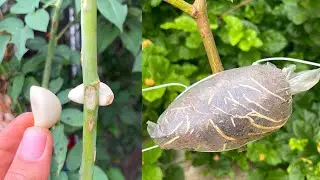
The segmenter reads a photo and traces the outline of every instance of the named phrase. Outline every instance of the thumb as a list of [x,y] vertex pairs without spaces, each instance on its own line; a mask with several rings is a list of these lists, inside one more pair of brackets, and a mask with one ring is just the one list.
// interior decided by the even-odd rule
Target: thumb
[[53,143],[53,139],[51,134],[49,130],[41,128],[35,127],[29,127],[25,132],[22,140],[18,149],[15,157],[6,175],[5,180],[10,180],[15,179],[20,180],[24,179],[47,180],[49,176],[52,153]]

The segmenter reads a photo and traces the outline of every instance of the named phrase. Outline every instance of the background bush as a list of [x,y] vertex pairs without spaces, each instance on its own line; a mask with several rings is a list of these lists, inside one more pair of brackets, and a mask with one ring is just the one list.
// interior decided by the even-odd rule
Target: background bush
[[[141,102],[141,59],[141,24],[142,16],[140,0],[98,0],[98,67],[100,80],[111,86],[115,96],[114,103],[108,107],[100,107],[99,112],[97,142],[96,168],[95,179],[107,179],[105,172],[110,180],[137,179],[142,175],[140,167],[141,161]],[[26,111],[31,111],[29,101],[29,88],[33,85],[40,85],[43,74],[44,64],[47,54],[48,41],[50,34],[51,5],[55,3],[55,0],[23,0],[11,1],[0,0],[0,63],[1,88],[3,92],[11,96],[11,108],[16,116]],[[55,49],[49,89],[57,95],[63,105],[63,111],[61,117],[61,123],[55,126],[52,131],[54,138],[54,153],[51,170],[51,179],[79,179],[78,174],[81,161],[82,137],[82,123],[83,119],[82,106],[69,101],[67,94],[72,88],[82,83],[82,73],[80,63],[80,46],[81,42],[79,22],[80,18],[80,0],[63,0],[59,29],[59,32],[68,25],[70,16],[75,19],[72,34],[69,30],[61,37]],[[69,38],[74,38],[72,43]]]
[[[225,0],[207,0],[210,23],[213,31],[220,56],[225,69],[229,69],[249,65],[260,58],[281,56],[303,59],[320,63],[320,0],[248,0],[248,4],[231,12],[227,11],[241,1],[237,0],[231,1]],[[207,175],[222,176],[227,175],[231,177],[235,176],[233,165],[239,166],[242,171],[248,171],[248,179],[256,180],[261,179],[293,179],[320,179],[320,89],[318,85],[309,91],[295,96],[293,106],[293,114],[285,126],[271,135],[253,143],[248,144],[246,151],[242,152],[232,151],[220,153],[209,153],[185,152],[185,158],[191,161],[193,166],[205,166]],[[142,87],[146,87],[171,82],[178,82],[189,85],[211,74],[209,64],[194,20],[177,9],[160,0],[143,0],[143,58]],[[157,149],[143,154],[143,179],[157,180],[164,179],[183,179],[183,168],[175,160],[176,151],[164,151]],[[179,87],[170,87],[143,93],[143,144],[145,148],[153,145],[146,130],[146,121],[151,120],[155,122],[160,115],[183,89]],[[297,64],[297,71],[315,68],[302,64]],[[277,67],[281,68],[290,63],[286,62],[276,62]]]

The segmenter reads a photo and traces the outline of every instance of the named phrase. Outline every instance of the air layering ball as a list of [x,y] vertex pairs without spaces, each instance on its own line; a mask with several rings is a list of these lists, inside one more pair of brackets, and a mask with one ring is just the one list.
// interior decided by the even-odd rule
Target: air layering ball
[[298,74],[293,73],[295,66],[291,66],[282,70],[269,63],[264,65],[256,65],[233,69],[218,73],[210,76],[192,85],[176,98],[174,102],[165,110],[158,120],[157,124],[148,121],[148,133],[162,149],[183,149],[206,152],[215,152],[231,150],[242,147],[249,142],[257,140],[281,128],[288,120],[292,112],[292,95],[296,93],[310,89],[317,81],[308,84],[314,84],[310,87],[304,87],[301,82],[311,76],[317,75],[318,81],[320,77],[319,69],[315,70],[311,70]]

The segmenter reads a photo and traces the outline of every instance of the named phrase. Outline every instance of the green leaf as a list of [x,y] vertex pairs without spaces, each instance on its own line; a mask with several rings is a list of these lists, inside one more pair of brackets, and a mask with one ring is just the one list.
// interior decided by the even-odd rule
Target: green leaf
[[289,143],[289,147],[290,145],[291,150],[293,150],[297,149],[299,151],[303,151],[306,146],[308,143],[308,139],[302,139],[290,138]]
[[19,29],[24,27],[24,22],[19,19],[15,17],[9,17],[7,18],[6,18],[0,22],[0,31],[7,31],[7,32],[12,34],[13,33]]
[[72,51],[72,54],[70,58],[71,64],[78,65],[80,65],[80,61],[81,57],[80,53],[77,51]]
[[248,176],[248,180],[265,180],[266,172],[258,169],[253,169],[255,170],[249,171]]
[[243,25],[240,19],[234,16],[226,16],[222,18],[227,25],[226,27],[228,30],[228,37],[231,45],[234,46],[239,43],[241,39],[244,35],[243,29]]
[[246,52],[250,50],[252,47],[256,47],[257,48],[262,46],[263,44],[261,40],[257,37],[257,32],[251,29],[247,29],[246,31],[245,29],[244,36],[241,40],[238,46],[239,46],[239,47],[242,51],[246,51]]
[[10,94],[12,98],[12,100],[15,104],[22,90],[24,83],[25,79],[24,75],[18,75],[13,78],[12,90]]
[[27,50],[25,46],[26,42],[28,39],[32,39],[34,38],[34,34],[32,30],[26,26],[25,28],[23,22],[19,19],[12,17],[10,17],[0,22],[0,31],[6,31],[12,35],[10,43],[14,43],[15,47],[15,54],[18,59],[21,60],[22,56],[27,52]]
[[1,34],[0,35],[0,63],[2,62],[4,54],[6,50],[6,47],[9,41],[10,41],[10,37],[9,35]]
[[49,90],[55,94],[60,90],[63,84],[64,80],[64,79],[60,77],[55,79],[50,81],[49,86]]
[[51,174],[50,180],[68,180],[68,176],[66,172],[62,171],[61,172],[59,176],[54,174]]
[[142,180],[162,180],[163,176],[163,174],[161,169],[158,165],[152,164],[154,165],[144,165],[142,168]]
[[192,165],[195,166],[200,166],[206,164],[207,164],[211,161],[212,157],[211,154],[202,152],[201,152],[194,154],[192,161]]
[[58,176],[60,175],[60,172],[64,164],[66,158],[67,150],[67,138],[64,133],[64,125],[60,123],[61,124],[57,124],[51,131],[54,141],[54,148],[53,155],[51,163],[51,173]]
[[241,51],[238,55],[238,59],[240,60],[237,61],[239,66],[241,67],[244,66],[248,66],[252,64],[254,62],[260,59],[261,59],[261,53],[259,51],[255,50],[250,50],[249,52],[245,52]]
[[125,21],[128,12],[128,8],[127,5],[124,5],[119,2],[120,1],[114,0],[97,0],[97,5],[98,9],[103,16],[118,27],[121,32],[123,31],[123,25]]
[[40,0],[17,0],[17,3],[13,5],[10,9],[10,12],[14,14],[26,14],[34,12],[35,8],[38,8],[39,6],[39,4]]
[[81,164],[82,147],[82,141],[81,141],[77,143],[69,152],[67,156],[66,163],[66,167],[69,169],[67,170],[73,171],[79,169]]
[[120,37],[123,43],[126,48],[127,49],[135,56],[137,55],[141,48],[141,32],[141,28],[137,26],[133,26],[129,31],[126,31],[121,34]]
[[150,3],[150,5],[153,7],[157,7],[155,6],[161,5],[159,4],[163,1],[161,0],[151,0]]
[[48,12],[44,9],[40,9],[33,13],[29,13],[25,18],[25,21],[28,26],[33,29],[36,30],[43,32],[47,32],[47,28],[49,23],[49,19],[50,19]]
[[105,173],[100,167],[96,166],[94,166],[93,179],[94,180],[108,180],[108,177]]
[[195,21],[192,17],[184,15],[183,15],[176,18],[175,18],[174,22],[167,22],[160,25],[162,26],[159,26],[163,29],[167,29],[165,30],[172,29],[179,30],[187,32],[199,32],[197,28],[197,25]]
[[0,6],[2,6],[6,1],[7,0],[0,0]]
[[61,114],[61,121],[71,126],[79,127],[83,126],[83,112],[77,109],[73,108],[66,108],[68,109],[64,109]]
[[[102,23],[100,23],[98,24],[97,37],[98,43],[97,45],[98,53],[101,53],[108,48],[111,44],[116,38],[119,34],[119,30],[117,28],[113,27],[109,27],[106,25]],[[109,35],[106,35],[107,34]]]
[[160,88],[162,89],[158,89],[146,92],[143,92],[143,98],[150,102],[152,102],[156,100],[161,98],[164,94],[166,90],[166,88]]
[[35,56],[31,59],[25,60],[27,61],[23,64],[22,68],[22,72],[25,74],[32,72],[36,72],[39,68],[42,68],[41,63],[43,63],[44,62],[46,57],[43,55],[39,55],[41,56]]
[[[157,162],[157,160],[161,157],[163,150],[159,148],[154,148],[156,149],[153,149],[149,151],[143,152],[142,155],[142,164],[153,164],[153,163]],[[149,142],[144,143],[144,148],[147,148],[155,145],[155,143],[151,140],[147,141]]]
[[303,170],[303,165],[301,161],[298,161],[291,163],[287,169],[289,175],[289,179],[292,180],[298,180],[305,179],[304,173]]
[[34,38],[34,34],[32,30],[28,27],[26,25],[26,27],[18,29],[14,32],[12,33],[12,37],[11,42],[14,43],[16,49],[15,54],[18,59],[21,60],[23,55],[28,51],[25,46],[26,42],[28,39],[32,39]]
[[263,43],[262,49],[266,52],[270,54],[273,54],[282,51],[287,45],[287,39],[283,36],[281,32],[271,29],[262,33],[261,38],[261,39]]
[[164,176],[163,180],[182,180],[186,179],[184,178],[185,174],[184,176],[184,171],[182,167],[178,165],[175,164],[170,166],[166,169],[165,174],[165,178]]
[[29,102],[30,98],[30,90],[31,86],[40,86],[40,84],[34,77],[30,76],[29,76],[25,78],[25,81],[23,89],[25,100],[26,98]]
[[288,19],[292,21],[294,24],[299,25],[307,21],[308,17],[308,11],[305,9],[301,7],[297,4],[286,4],[284,9],[287,14]]
[[75,172],[68,172],[68,180],[79,180],[80,179],[79,176],[79,172],[77,171]]
[[32,50],[38,51],[42,49],[43,47],[47,45],[47,44],[46,40],[43,37],[37,36],[33,39],[28,39],[26,43],[26,47]]
[[59,92],[57,96],[62,106],[63,105],[67,103],[70,102],[70,98],[69,100],[68,95],[71,90],[72,89],[66,89],[64,90]]
[[62,45],[60,45],[56,47],[55,51],[55,55],[64,59],[62,60],[67,63],[64,64],[70,64],[70,59],[73,54],[73,53],[72,49],[68,46],[64,44]]
[[107,171],[107,175],[109,179],[110,180],[125,180],[125,178],[121,171],[117,168],[109,168]]
[[124,106],[121,110],[120,116],[120,120],[124,123],[128,125],[133,125],[137,123],[138,121],[137,113],[134,110],[134,109],[127,107],[129,106]]
[[279,168],[278,169],[272,170],[268,172],[266,180],[289,180],[288,174],[283,170]]
[[202,46],[202,42],[201,37],[199,32],[194,32],[196,33],[190,33],[190,37],[189,35],[186,39],[186,44],[185,42],[186,47],[193,49],[196,49]]
[[248,145],[246,154],[249,159],[254,162],[261,162],[263,161],[270,165],[276,165],[281,163],[282,161],[278,153],[274,149],[270,147],[270,145],[260,141],[261,142],[249,143]]

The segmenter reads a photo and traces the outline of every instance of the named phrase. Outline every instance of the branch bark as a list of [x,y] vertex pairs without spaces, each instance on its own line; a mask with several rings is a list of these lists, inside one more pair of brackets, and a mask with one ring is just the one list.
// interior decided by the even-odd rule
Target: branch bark
[[195,9],[194,19],[195,19],[199,29],[204,46],[208,57],[209,63],[211,67],[212,72],[214,73],[223,71],[223,68],[218,52],[213,36],[210,26],[207,13],[207,9],[206,0],[195,0],[193,6]]
[[97,122],[99,103],[99,80],[97,68],[97,9],[96,0],[81,0],[81,31],[82,43],[81,60],[83,72],[84,94],[84,121],[83,128],[83,143],[82,164],[80,172],[80,176],[82,180],[93,180],[93,175],[94,165],[96,154],[96,140]]
[[210,26],[207,13],[207,7],[206,0],[195,0],[193,4],[194,5],[192,5],[188,3],[183,0],[163,0],[165,1],[177,8],[188,14],[195,19],[199,30],[201,35],[202,41],[204,45],[207,55],[212,72],[214,73],[223,71],[223,67],[218,53],[217,49]]

